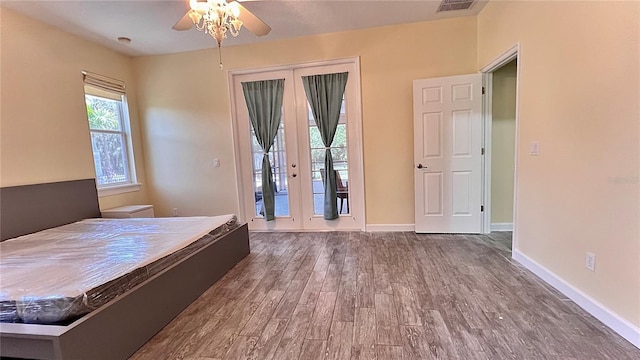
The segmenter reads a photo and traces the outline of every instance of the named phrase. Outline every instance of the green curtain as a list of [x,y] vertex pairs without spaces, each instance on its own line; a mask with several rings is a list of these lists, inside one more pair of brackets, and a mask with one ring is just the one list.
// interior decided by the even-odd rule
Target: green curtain
[[243,91],[249,115],[250,120],[258,142],[263,151],[262,168],[262,185],[263,207],[261,211],[267,221],[275,220],[275,206],[274,185],[271,165],[269,158],[269,152],[274,142],[281,120],[284,85],[284,79],[278,79],[274,80],[269,80],[249,82],[242,82]]
[[324,219],[331,220],[338,218],[337,195],[336,177],[333,165],[333,161],[330,147],[333,141],[339,120],[342,101],[348,77],[348,72],[340,73],[307,76],[303,76],[302,79],[306,95],[311,108],[314,119],[322,138],[325,147],[324,186]]

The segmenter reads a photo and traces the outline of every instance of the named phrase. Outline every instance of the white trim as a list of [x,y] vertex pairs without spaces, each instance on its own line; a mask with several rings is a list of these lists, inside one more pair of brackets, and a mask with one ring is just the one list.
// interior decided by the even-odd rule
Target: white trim
[[517,207],[518,185],[518,168],[519,131],[520,87],[520,80],[522,64],[522,52],[521,45],[518,41],[517,43],[479,70],[483,75],[486,92],[483,102],[484,116],[483,122],[485,132],[484,136],[485,156],[485,160],[483,172],[484,178],[484,201],[485,207],[483,227],[484,232],[487,233],[491,231],[491,161],[491,123],[492,119],[491,112],[493,72],[516,58],[518,62],[516,72],[516,92],[515,125],[514,178],[513,210],[512,245],[514,249],[517,247]]
[[482,145],[485,151],[482,161],[482,203],[484,206],[484,211],[482,214],[482,232],[488,234],[491,230],[491,170],[492,164],[491,159],[492,113],[493,73],[482,73],[483,82],[483,86],[485,90],[485,94],[483,94],[483,134]]
[[98,197],[102,197],[116,195],[124,193],[139,191],[141,188],[141,183],[134,183],[132,184],[127,184],[103,187],[97,189]]
[[518,42],[502,54],[480,69],[480,72],[485,73],[489,73],[493,72],[497,70],[511,61],[517,58],[520,52],[520,43]]
[[[329,229],[298,229],[294,230],[288,229],[280,229],[276,228],[272,229],[259,228],[254,230],[249,230],[250,232],[261,233],[270,233],[287,232],[291,232],[293,231],[297,233],[325,233],[334,232],[337,230]],[[337,231],[344,232],[363,232],[359,229],[341,229]]]
[[366,224],[366,232],[411,232],[415,231],[415,224]]
[[237,75],[252,74],[256,73],[277,71],[297,69],[312,67],[336,65],[356,63],[358,72],[360,69],[359,67],[360,59],[359,55],[354,57],[350,57],[328,60],[315,61],[292,64],[252,68],[231,70],[228,72],[228,76],[231,81],[233,75]]
[[[127,149],[126,149],[128,158],[127,159],[128,164],[129,168],[129,176],[130,186],[134,185],[138,185],[137,171],[135,161],[134,151],[133,144],[133,137],[131,127],[131,120],[129,110],[128,98],[127,98],[126,94],[123,94],[121,100],[123,109],[122,112],[123,119],[126,144]],[[139,190],[139,186],[137,190],[130,190],[135,191]]]
[[246,217],[245,206],[245,198],[244,191],[242,191],[242,180],[244,175],[242,169],[240,156],[241,143],[240,145],[238,123],[235,119],[238,104],[236,103],[235,94],[233,83],[234,77],[234,73],[230,71],[227,72],[228,90],[227,92],[229,97],[230,109],[231,119],[230,117],[232,132],[231,136],[233,147],[233,155],[234,159],[233,163],[234,169],[233,169],[236,176],[236,196],[238,208],[237,216],[240,223],[246,223],[251,220]]
[[490,229],[492,232],[495,231],[513,231],[513,223],[491,223]]
[[590,314],[640,349],[640,328],[634,325],[583,292],[576,288],[554,273],[516,249],[512,252],[513,259],[519,263],[566,296]]

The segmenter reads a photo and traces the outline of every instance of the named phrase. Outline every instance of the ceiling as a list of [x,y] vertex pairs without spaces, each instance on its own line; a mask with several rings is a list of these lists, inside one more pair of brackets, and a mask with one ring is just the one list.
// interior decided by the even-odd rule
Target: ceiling
[[[176,31],[171,28],[189,9],[188,0],[124,0],[113,1],[96,0],[72,1],[50,0],[1,0],[0,5],[122,53],[133,56],[165,54],[211,48],[217,46],[214,39],[193,29],[186,31]],[[245,44],[318,34],[456,17],[477,15],[488,0],[477,0],[470,9],[445,12],[436,12],[441,0],[385,1],[346,0],[341,1],[319,0],[271,0],[255,1],[245,0],[242,4],[270,26],[273,30],[267,35],[260,38],[243,29],[238,37],[225,39],[222,46]],[[127,37],[133,39],[128,46],[117,41],[117,37]]]

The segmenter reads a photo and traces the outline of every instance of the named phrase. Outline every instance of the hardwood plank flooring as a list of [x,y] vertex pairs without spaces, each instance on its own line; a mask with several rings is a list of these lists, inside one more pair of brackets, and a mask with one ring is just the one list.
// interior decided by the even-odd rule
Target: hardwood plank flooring
[[510,234],[472,235],[423,235],[411,233],[254,233],[250,235],[251,253],[132,356],[133,360],[179,359],[332,360],[371,359],[385,360],[406,359],[640,359],[640,351],[525,269],[510,259]]

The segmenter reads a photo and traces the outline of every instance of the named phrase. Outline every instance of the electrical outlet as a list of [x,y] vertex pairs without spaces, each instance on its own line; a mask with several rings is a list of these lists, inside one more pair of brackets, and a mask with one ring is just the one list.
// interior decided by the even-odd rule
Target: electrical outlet
[[175,217],[179,216],[178,215],[178,208],[173,208],[172,215]]
[[595,254],[587,252],[586,254],[585,263],[585,267],[590,270],[593,271],[595,271],[595,264],[596,258]]

